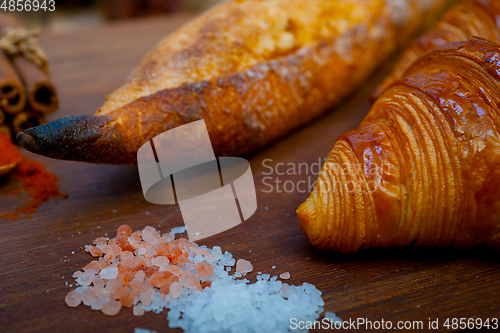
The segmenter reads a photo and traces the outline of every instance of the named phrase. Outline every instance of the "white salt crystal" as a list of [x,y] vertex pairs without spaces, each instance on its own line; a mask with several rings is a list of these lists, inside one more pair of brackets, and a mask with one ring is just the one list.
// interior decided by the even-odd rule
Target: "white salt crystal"
[[176,227],[172,229],[171,229],[170,233],[175,235],[176,234],[181,234],[185,232],[186,232],[187,228],[184,226],[180,226],[182,227]]
[[138,328],[138,327],[134,329],[134,333],[158,333],[155,331],[151,331],[147,329],[142,328]]
[[212,263],[217,261],[221,258],[222,254],[223,253],[219,250],[220,251],[213,252],[210,254],[204,257],[206,262]]
[[159,312],[163,308],[170,308],[167,318],[171,328],[182,328],[186,332],[204,332],[208,333],[229,332],[239,333],[244,332],[289,332],[290,324],[290,318],[296,318],[300,321],[313,321],[319,318],[319,313],[323,311],[322,307],[324,304],[321,298],[316,297],[317,293],[322,294],[313,287],[309,285],[297,286],[287,286],[290,296],[288,300],[282,297],[279,293],[281,289],[281,282],[277,281],[273,282],[262,280],[254,284],[249,284],[248,280],[234,280],[234,277],[213,280],[211,287],[205,289],[201,292],[190,293],[183,292],[176,301],[168,295],[163,303],[158,292],[152,297],[152,304],[144,310]]
[[107,267],[102,270],[101,271],[99,274],[102,279],[109,279],[107,280],[116,279],[118,276],[118,268],[116,267]]
[[337,317],[335,313],[331,312],[325,312],[324,318],[329,320],[330,321],[334,323],[337,323],[342,324],[343,322],[341,318]]

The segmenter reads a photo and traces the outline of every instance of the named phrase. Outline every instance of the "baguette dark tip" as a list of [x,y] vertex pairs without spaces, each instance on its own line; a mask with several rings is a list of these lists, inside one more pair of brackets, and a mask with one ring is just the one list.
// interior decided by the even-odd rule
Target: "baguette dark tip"
[[34,138],[28,134],[24,133],[25,132],[22,132],[18,133],[16,138],[18,143],[23,147],[29,151],[34,152],[37,150],[36,146],[36,142]]
[[107,150],[104,142],[109,134],[105,129],[106,125],[109,124],[112,118],[104,116],[83,115],[65,117],[43,125],[27,129],[26,131],[18,133],[17,138],[18,143],[30,152],[48,157],[66,160],[71,160],[89,162],[101,161],[101,163],[106,163],[112,156],[106,155],[114,155]]

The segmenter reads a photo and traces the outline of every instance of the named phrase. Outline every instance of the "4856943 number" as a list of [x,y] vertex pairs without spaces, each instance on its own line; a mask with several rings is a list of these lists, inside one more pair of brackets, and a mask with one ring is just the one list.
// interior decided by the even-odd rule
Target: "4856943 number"
[[480,318],[447,318],[443,325],[445,328],[454,330],[461,329],[459,330],[472,329],[482,329],[486,328],[489,329],[496,330],[500,328],[499,323],[499,318],[488,318],[484,320]]
[[0,7],[3,11],[8,11],[12,12],[17,11],[37,11],[41,10],[46,11],[55,11],[55,1],[53,0],[3,0]]

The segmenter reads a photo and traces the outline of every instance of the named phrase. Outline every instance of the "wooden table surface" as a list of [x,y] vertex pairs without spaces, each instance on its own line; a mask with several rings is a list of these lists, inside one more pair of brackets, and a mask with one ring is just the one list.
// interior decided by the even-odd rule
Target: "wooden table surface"
[[[373,249],[349,255],[316,250],[310,245],[300,229],[295,211],[308,195],[303,183],[299,191],[290,187],[302,180],[314,182],[319,167],[312,164],[323,160],[340,134],[356,127],[369,109],[367,98],[370,91],[389,69],[388,64],[338,108],[257,153],[248,156],[255,179],[258,204],[257,212],[247,221],[228,231],[199,242],[210,247],[218,245],[238,258],[250,259],[255,269],[249,276],[253,282],[257,271],[275,275],[287,271],[291,273],[290,283],[297,285],[307,282],[313,284],[322,292],[326,311],[333,311],[344,320],[360,318],[391,321],[422,320],[427,330],[429,319],[440,319],[440,330],[446,318],[485,318],[500,317],[500,262],[498,252],[482,246],[461,250],[452,249],[398,248]],[[119,224],[129,224],[135,230],[151,224],[164,232],[183,223],[178,206],[164,206],[149,204],[143,197],[136,167],[97,165],[48,159],[24,153],[39,161],[60,178],[60,189],[69,195],[69,199],[43,204],[31,220],[0,221],[0,331],[15,332],[47,331],[64,332],[131,332],[138,327],[164,332],[169,331],[165,311],[160,314],[147,313],[141,317],[133,317],[131,309],[124,309],[115,317],[107,317],[82,305],[76,308],[67,308],[63,299],[70,288],[65,283],[74,284],[71,274],[91,261],[91,257],[81,247],[106,234],[113,237]],[[60,96],[60,109],[51,119],[69,115],[94,113],[108,94],[121,85],[143,55],[163,37],[190,17],[181,15],[111,24],[90,30],[41,36],[41,44],[48,55],[54,80]],[[274,167],[279,163],[308,163],[309,174],[285,175],[272,174],[272,182],[281,181],[280,194],[276,188],[269,194],[268,167]],[[4,195],[7,191],[17,186],[14,180],[7,178],[0,185],[0,208],[7,209],[14,207],[21,199]],[[288,191],[283,191],[282,186],[286,181]],[[288,170],[287,166],[281,166],[278,171]]]

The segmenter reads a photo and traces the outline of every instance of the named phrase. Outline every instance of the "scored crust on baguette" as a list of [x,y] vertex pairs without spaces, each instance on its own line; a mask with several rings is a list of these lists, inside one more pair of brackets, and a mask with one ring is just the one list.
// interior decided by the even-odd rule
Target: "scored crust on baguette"
[[[216,155],[240,155],[260,148],[294,128],[311,120],[333,106],[360,84],[387,55],[410,36],[427,21],[437,16],[439,12],[454,0],[358,0],[342,1],[320,0],[239,0],[226,2],[206,12],[160,42],[141,62],[126,84],[110,95],[94,117],[86,118],[71,117],[28,130],[18,135],[19,143],[32,152],[55,158],[90,162],[115,164],[136,162],[136,152],[146,141],[167,130],[200,119],[205,120]],[[79,135],[65,136],[64,126],[78,131]]]
[[322,168],[313,191],[309,197],[297,210],[301,228],[311,243],[320,248],[352,253],[360,249],[381,246],[403,246],[408,245],[469,247],[483,242],[500,249],[500,45],[478,38],[472,38],[468,41],[449,43],[421,57],[407,70],[404,78],[394,83],[382,93],[358,128],[339,137]]

